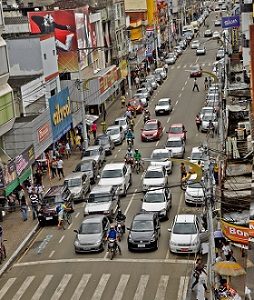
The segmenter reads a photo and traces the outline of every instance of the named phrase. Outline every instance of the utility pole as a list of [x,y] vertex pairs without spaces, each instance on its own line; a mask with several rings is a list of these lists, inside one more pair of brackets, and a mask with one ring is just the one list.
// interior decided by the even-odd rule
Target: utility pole
[[158,43],[157,28],[155,22],[154,25],[154,43],[155,51],[156,61],[155,65],[157,69],[159,57],[158,52]]

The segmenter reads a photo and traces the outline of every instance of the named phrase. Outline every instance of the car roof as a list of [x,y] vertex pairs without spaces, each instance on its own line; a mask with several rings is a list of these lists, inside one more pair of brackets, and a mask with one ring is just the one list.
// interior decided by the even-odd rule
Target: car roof
[[85,218],[82,222],[81,224],[89,223],[100,222],[106,217],[103,215],[97,214],[99,215],[89,215],[86,217]]
[[143,213],[139,213],[134,216],[133,221],[136,220],[134,221],[139,220],[153,220],[156,214],[157,213],[153,213],[149,212],[150,213],[141,212]]
[[120,169],[122,169],[125,165],[125,163],[109,163],[105,165],[103,169],[104,170]]
[[149,165],[146,171],[146,172],[149,171],[162,171],[163,170],[163,166],[159,165],[158,166],[150,165]]
[[91,194],[96,193],[111,193],[112,189],[113,186],[109,185],[102,186],[98,185],[96,185],[92,188],[91,193]]
[[160,149],[155,149],[152,151],[152,155],[154,153],[158,153],[171,152],[167,149],[164,148]]
[[179,140],[183,141],[183,139],[179,136],[173,136],[171,137],[170,137],[166,140],[169,141],[179,141]]
[[158,102],[163,101],[168,101],[172,99],[170,98],[162,98],[158,100]]
[[196,215],[192,214],[179,214],[175,216],[175,222],[178,223],[194,223],[195,219],[196,219]]
[[86,151],[93,150],[98,150],[96,149],[100,150],[101,146],[99,145],[91,145],[93,146],[89,146],[86,150]]
[[83,172],[74,172],[64,177],[64,180],[68,180],[82,177],[84,174]]

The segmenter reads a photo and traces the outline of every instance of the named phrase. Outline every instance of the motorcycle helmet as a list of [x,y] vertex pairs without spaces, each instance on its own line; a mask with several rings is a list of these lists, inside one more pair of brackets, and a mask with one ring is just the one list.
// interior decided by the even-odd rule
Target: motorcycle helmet
[[135,148],[135,152],[138,152],[140,150],[136,149]]
[[115,229],[115,227],[112,223],[110,226],[110,229]]

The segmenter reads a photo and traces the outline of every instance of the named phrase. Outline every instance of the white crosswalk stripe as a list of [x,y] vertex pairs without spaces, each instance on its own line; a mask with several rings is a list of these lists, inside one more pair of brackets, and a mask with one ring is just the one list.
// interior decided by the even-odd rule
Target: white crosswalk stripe
[[5,284],[0,291],[0,299],[3,299],[6,293],[10,288],[16,280],[16,278],[10,278]]
[[137,289],[134,296],[133,300],[142,300],[144,295],[147,284],[149,279],[149,275],[142,275],[139,281]]
[[91,274],[83,274],[83,275],[73,295],[71,299],[72,300],[78,300],[80,299],[85,288],[91,276]]
[[60,298],[62,295],[64,291],[64,290],[72,276],[72,274],[65,274],[62,279],[55,291],[52,297],[51,296],[51,300],[56,300],[60,299]]
[[34,276],[28,276],[25,281],[24,281],[19,289],[15,295],[12,299],[13,300],[17,300],[21,299],[21,298],[34,279],[36,277]]
[[158,287],[155,298],[154,300],[158,300],[165,299],[166,291],[169,279],[169,276],[167,275],[162,275],[159,282]]
[[33,296],[31,300],[39,300],[45,290],[52,279],[53,277],[53,275],[46,275],[38,288]]
[[123,297],[125,289],[129,279],[130,275],[125,274],[121,275],[121,276],[120,280],[116,289],[112,300],[121,300]]
[[102,275],[96,290],[95,291],[93,295],[91,300],[100,300],[101,298],[108,281],[111,275],[109,274],[104,274]]

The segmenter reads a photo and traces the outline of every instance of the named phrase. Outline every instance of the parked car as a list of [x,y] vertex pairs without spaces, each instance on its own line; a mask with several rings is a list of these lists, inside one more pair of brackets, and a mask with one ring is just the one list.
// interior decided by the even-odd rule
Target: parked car
[[72,172],[81,172],[87,175],[90,180],[90,183],[93,184],[96,182],[98,174],[99,174],[99,169],[98,165],[95,160],[91,159],[86,159],[88,160],[83,160],[79,162],[76,166],[74,171]]
[[136,111],[137,114],[141,114],[143,111],[144,107],[140,102],[138,99],[130,99],[127,104],[128,110],[133,111],[131,112]]
[[172,196],[170,190],[167,188],[163,189],[155,190],[148,190],[144,196],[142,203],[142,205],[141,210],[147,212],[156,212],[158,215],[160,219],[168,219],[169,212],[171,207],[172,207]]
[[180,41],[179,40],[179,45],[184,51],[187,47],[187,43],[185,39],[184,39]]
[[217,27],[221,26],[221,20],[215,20],[214,22],[214,26]]
[[158,86],[158,84],[154,75],[148,75],[146,78],[146,82],[150,83],[153,89],[156,90]]
[[151,155],[151,159],[150,164],[152,166],[163,166],[165,167],[168,174],[172,172],[172,168],[173,164],[171,160],[170,159],[172,156],[171,151],[168,151],[170,150],[163,148],[165,149],[154,149]]
[[133,97],[133,99],[138,100],[143,107],[147,107],[148,105],[148,103],[149,99],[143,96],[145,95],[141,94],[134,94]]
[[174,47],[174,51],[178,53],[179,56],[182,55],[183,51],[181,47],[179,45]]
[[150,97],[150,92],[145,88],[141,88],[136,91],[136,95],[138,94],[144,98],[146,98],[147,101],[149,101],[149,100],[151,96]]
[[151,119],[146,122],[143,129],[141,129],[141,141],[143,142],[148,141],[152,141],[159,140],[161,137],[163,133],[163,129],[160,121],[155,119]]
[[181,123],[175,123],[177,124],[172,124],[169,128],[168,132],[167,130],[168,138],[175,137],[179,137],[183,139],[185,142],[187,135],[187,130],[186,130],[184,125]]
[[168,175],[165,167],[163,166],[154,166],[150,165],[145,172],[144,176],[143,177],[143,190],[144,192],[148,190],[149,189],[157,187],[166,187],[168,183]]
[[155,112],[156,116],[160,114],[170,114],[171,110],[172,112],[172,108],[171,99],[169,98],[162,98],[161,100],[160,98],[155,107]]
[[84,208],[84,216],[86,216],[92,214],[100,214],[105,215],[111,220],[113,220],[119,206],[119,191],[118,187],[113,186],[111,181],[111,185],[100,186],[98,185],[94,186],[90,193],[88,197],[87,202]]
[[74,242],[74,248],[76,253],[86,253],[103,251],[105,247],[106,241],[107,233],[109,229],[110,225],[108,218],[102,215],[91,215],[93,216],[88,216],[84,219],[80,225],[79,229],[74,231],[76,235]]
[[110,163],[105,165],[101,173],[100,178],[98,185],[104,186],[107,185],[112,185],[112,183],[117,187],[119,188],[119,194],[125,196],[126,196],[128,188],[131,186],[132,182],[131,166],[124,163]]
[[202,70],[200,66],[200,65],[197,64],[197,65],[192,66],[190,71],[190,75],[191,79],[193,77],[201,77],[202,75]]
[[204,185],[203,181],[199,182],[195,182],[196,176],[198,175],[194,174],[192,175],[191,175],[186,184],[185,197],[185,203],[188,205],[196,205],[194,206],[202,205],[204,204],[205,196],[204,189]]
[[213,34],[213,38],[220,38],[221,37],[219,32],[218,31],[214,31]]
[[213,107],[209,107],[205,106],[204,108],[203,106],[199,114],[200,119],[202,120],[203,116],[206,114],[211,114],[216,112],[216,111]]
[[196,49],[200,46],[200,42],[197,40],[193,40],[195,41],[192,41],[191,45],[191,49]]
[[40,205],[38,211],[38,221],[40,225],[40,226],[44,226],[49,223],[57,223],[58,221],[58,217],[57,206],[64,203],[64,201],[67,201],[72,203],[72,196],[70,191],[66,185],[63,185],[59,186],[53,186],[49,188],[43,197]]
[[154,91],[153,87],[151,82],[145,81],[144,82],[140,84],[141,88],[146,88],[148,91],[151,97],[153,95]]
[[127,240],[129,250],[150,250],[152,249],[157,250],[159,246],[160,226],[158,215],[155,213],[139,213],[134,216],[132,221],[131,226],[128,228],[129,232]]
[[115,147],[114,143],[109,135],[105,134],[101,134],[97,136],[95,141],[95,145],[101,146],[105,152],[106,155],[111,155],[113,150]]
[[70,191],[72,196],[73,202],[78,201],[84,201],[87,193],[90,191],[90,179],[85,173],[81,172],[76,172],[71,174],[70,174],[64,178],[64,185],[66,185]]
[[216,60],[219,60],[225,57],[225,54],[224,49],[218,49],[216,56]]
[[158,68],[154,70],[154,73],[155,75],[160,74],[163,80],[165,80],[167,78],[167,74],[165,69],[162,67],[160,68]]
[[169,241],[169,248],[171,252],[176,253],[191,253],[195,254],[199,252],[201,246],[201,242],[207,241],[208,234],[205,230],[200,219],[196,215],[192,214],[177,214],[174,219],[172,226],[169,230],[171,233]]
[[123,129],[121,129],[121,127],[117,125],[111,125],[113,126],[109,126],[106,131],[107,135],[109,135],[112,142],[116,145],[121,145],[125,137],[125,134]]
[[206,53],[206,49],[204,45],[200,45],[196,50],[196,54],[197,56],[201,55],[205,55]]
[[120,117],[116,119],[115,118],[114,125],[119,125],[117,126],[122,127],[123,130],[126,135],[128,129],[128,125],[129,127],[127,117]]
[[198,164],[200,161],[201,166],[205,165],[204,164],[205,155],[204,154],[204,149],[201,147],[193,147],[191,153],[190,157],[188,157],[191,163]]
[[155,78],[157,83],[160,85],[163,83],[163,78],[160,72],[156,72],[158,73],[154,73]]
[[211,29],[207,29],[206,31],[205,29],[204,36],[205,37],[212,37],[213,33]]
[[165,147],[167,149],[171,151],[172,155],[172,157],[178,158],[182,158],[184,157],[185,149],[185,144],[184,140],[180,137],[169,137],[167,141]]
[[93,145],[95,146],[90,146],[85,150],[83,150],[82,155],[82,160],[88,160],[92,159],[95,160],[99,167],[100,168],[103,164],[105,160],[105,151],[102,146],[98,145]]
[[175,64],[177,58],[174,53],[169,53],[167,56],[166,60],[165,58],[165,63],[167,63],[169,65]]
[[216,116],[217,115],[213,113],[211,114],[206,114],[203,116],[200,128],[201,132],[205,132],[208,131],[209,127],[209,123],[211,120],[214,126],[215,130],[215,132],[216,132],[218,128],[218,121]]

